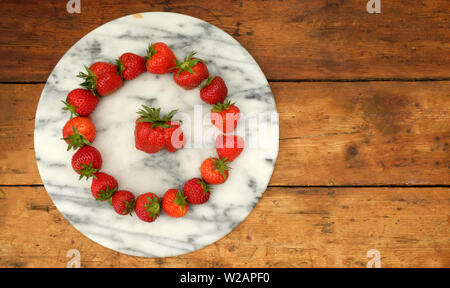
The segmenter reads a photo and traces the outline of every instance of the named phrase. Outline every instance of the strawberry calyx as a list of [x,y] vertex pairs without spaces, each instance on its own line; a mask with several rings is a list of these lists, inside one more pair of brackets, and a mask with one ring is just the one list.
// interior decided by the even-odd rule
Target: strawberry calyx
[[133,212],[136,202],[136,200],[134,199],[130,201],[124,201],[125,207],[125,211],[123,211],[124,214],[128,214],[128,212],[131,217],[132,213],[132,210]]
[[210,190],[210,188],[208,184],[202,179],[201,180],[197,182],[197,183],[201,185],[203,190],[203,194],[207,194]]
[[200,89],[202,89],[210,85],[212,81],[217,77],[215,76],[212,76],[208,77],[208,78],[204,84],[200,86]]
[[109,200],[107,201],[110,202],[110,198],[114,195],[113,194],[117,192],[118,188],[116,187],[112,188],[112,190],[109,186],[104,190],[100,190],[97,196],[96,200],[101,201]]
[[62,138],[62,140],[69,141],[67,151],[68,151],[71,149],[75,150],[85,145],[91,145],[91,143],[89,140],[85,139],[83,135],[79,133],[75,127],[76,126],[72,126],[73,132],[72,134],[65,138]]
[[181,122],[181,120],[172,120],[172,117],[176,114],[178,110],[173,110],[168,114],[164,116],[160,116],[160,108],[151,108],[145,105],[142,105],[143,109],[142,109],[136,113],[140,115],[141,115],[140,122],[148,122],[152,123],[151,129],[152,128],[156,127],[167,128],[171,128],[173,127],[165,122],[167,122],[176,121]]
[[125,67],[119,57],[118,59],[117,57],[116,61],[116,65],[118,69],[118,72],[122,79],[123,79],[123,72],[125,69]]
[[181,207],[182,211],[186,210],[185,209],[186,204],[187,206],[187,202],[186,200],[187,198],[181,190],[177,190],[176,197],[173,202],[177,205]]
[[76,117],[80,115],[76,112],[76,109],[79,107],[74,106],[70,103],[67,101],[62,101],[61,99],[61,102],[65,105],[62,109],[62,110],[69,111],[71,113],[70,118]]
[[80,175],[79,180],[81,180],[85,176],[87,181],[90,177],[94,177],[92,178],[96,179],[98,178],[94,175],[101,170],[99,169],[93,168],[92,163],[91,161],[90,163],[86,165],[84,164],[80,164],[80,165],[82,168],[76,171],[80,173]]
[[224,158],[217,159],[215,158],[211,158],[211,159],[213,163],[213,167],[211,170],[212,173],[215,170],[219,171],[220,174],[225,178],[226,178],[225,171],[229,170],[232,168],[228,166],[230,164],[229,160],[228,162],[226,157]]
[[94,95],[98,96],[97,91],[96,93],[97,83],[97,75],[90,70],[85,64],[84,66],[85,67],[87,74],[82,72],[81,72],[76,76],[79,78],[80,78],[84,80],[84,82],[80,84],[82,86],[88,89],[94,93]]
[[182,71],[186,71],[192,74],[196,74],[195,73],[192,68],[194,66],[201,62],[202,60],[198,58],[193,58],[193,56],[197,53],[193,51],[183,60],[185,61],[181,62],[179,62],[176,58],[175,61],[175,66],[169,69],[169,70],[176,69],[178,70],[176,75],[179,75]]
[[220,103],[220,102],[214,105],[211,111],[213,112],[217,112],[219,113],[225,110],[231,109],[230,108],[231,106],[235,104],[236,103],[232,103],[229,99],[225,99],[223,103]]
[[151,196],[153,197],[147,197],[148,203],[144,205],[145,209],[145,211],[149,212],[149,216],[154,220],[159,216],[161,208],[160,202],[156,195]]
[[149,46],[147,50],[147,57],[146,55],[145,59],[148,60],[152,59],[153,55],[154,55],[158,52],[154,45],[153,44],[149,44]]

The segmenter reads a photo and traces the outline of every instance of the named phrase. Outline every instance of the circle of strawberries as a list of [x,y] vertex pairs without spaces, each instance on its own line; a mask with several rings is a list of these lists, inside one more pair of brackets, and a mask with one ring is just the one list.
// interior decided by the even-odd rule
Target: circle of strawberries
[[[70,118],[63,128],[63,139],[68,145],[67,150],[77,150],[72,158],[72,167],[79,177],[88,179],[92,177],[91,191],[95,200],[108,202],[119,215],[136,214],[141,221],[152,222],[158,218],[162,210],[171,217],[182,217],[188,213],[189,205],[203,204],[210,199],[211,185],[219,185],[228,179],[231,162],[243,151],[244,141],[240,136],[227,134],[235,131],[241,110],[227,99],[228,90],[224,80],[219,76],[210,76],[206,63],[192,52],[180,62],[166,43],[158,42],[149,45],[147,53],[144,57],[130,52],[122,54],[114,63],[96,62],[89,67],[85,66],[85,72],[80,72],[77,77],[83,79],[82,88],[77,88],[71,91],[66,98],[63,109],[70,112]],[[91,145],[95,140],[96,128],[89,115],[95,110],[101,98],[111,94],[119,89],[125,81],[134,79],[144,72],[155,74],[173,73],[173,82],[187,90],[199,87],[200,97],[205,103],[213,105],[211,111],[211,123],[224,133],[215,138],[218,157],[209,157],[204,160],[200,168],[201,177],[196,177],[188,180],[181,189],[169,189],[160,200],[156,194],[149,192],[136,197],[131,191],[119,190],[118,181],[112,176],[102,171],[102,157],[99,151]],[[135,145],[137,149],[149,153],[156,153],[163,149],[173,152],[184,147],[185,139],[180,127],[180,121],[172,119],[178,110],[171,111],[168,115],[161,115],[160,108],[143,106],[137,113],[139,116],[136,121],[135,132]]]

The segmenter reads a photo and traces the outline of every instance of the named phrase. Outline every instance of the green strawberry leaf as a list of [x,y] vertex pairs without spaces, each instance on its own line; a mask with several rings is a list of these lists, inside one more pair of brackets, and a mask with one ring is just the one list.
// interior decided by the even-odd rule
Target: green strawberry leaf
[[179,111],[177,110],[173,110],[168,114],[165,116],[161,116],[160,113],[160,108],[151,108],[145,105],[142,105],[143,109],[142,109],[136,113],[140,115],[141,115],[141,119],[138,121],[143,122],[148,122],[152,123],[151,129],[152,128],[156,127],[167,128],[172,128],[172,126],[167,124],[166,122],[177,121],[181,123],[183,121],[179,120],[172,120],[173,116]]
[[61,102],[65,105],[62,109],[62,110],[69,111],[71,114],[70,118],[73,119],[71,118],[76,117],[80,115],[76,112],[76,109],[79,107],[76,107],[71,104],[67,101],[62,101],[61,99]]
[[187,196],[185,196],[181,190],[177,190],[176,197],[173,202],[181,207],[184,212],[185,209],[186,204],[187,206],[187,202],[186,200]]
[[74,125],[73,128],[73,133],[69,136],[65,138],[62,138],[62,140],[68,140],[69,142],[67,150],[68,151],[71,149],[76,150],[81,147],[85,145],[91,145],[91,142],[88,140],[84,138],[84,136],[79,133],[75,127]]
[[149,212],[149,215],[154,221],[156,218],[160,213],[161,206],[160,203],[159,199],[154,195],[153,196],[153,200],[151,197],[147,197],[147,199],[149,203],[144,205],[145,209],[145,211]]
[[82,86],[90,90],[97,96],[98,96],[97,91],[96,93],[97,83],[97,77],[85,64],[84,66],[85,67],[87,74],[82,72],[81,72],[76,76],[79,78],[80,78],[84,80],[84,82],[80,84]]
[[229,107],[236,104],[234,103],[232,103],[229,99],[225,99],[223,103],[220,103],[220,102],[214,105],[211,111],[213,112],[217,112],[219,113],[225,110],[227,110],[231,108]]
[[231,163],[228,160],[227,162],[227,158],[222,158],[218,159],[214,158],[211,158],[213,162],[213,167],[211,171],[212,172],[216,170],[226,179],[226,176],[225,171],[230,170],[231,170],[231,167],[227,166]]
[[93,168],[92,163],[91,161],[90,163],[86,165],[83,164],[79,165],[83,168],[78,170],[77,170],[80,174],[79,180],[81,180],[85,176],[87,181],[90,177],[93,177],[94,179],[98,178],[94,175],[101,169],[97,169]]
[[109,200],[113,195],[113,194],[117,192],[118,188],[116,187],[112,188],[112,190],[109,186],[104,190],[100,190],[97,196],[96,200],[101,201]]

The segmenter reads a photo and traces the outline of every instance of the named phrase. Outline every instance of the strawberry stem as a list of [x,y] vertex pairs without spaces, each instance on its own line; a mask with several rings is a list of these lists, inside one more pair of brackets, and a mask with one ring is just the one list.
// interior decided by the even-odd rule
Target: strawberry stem
[[62,109],[66,111],[69,111],[71,114],[70,118],[76,117],[80,115],[76,112],[76,109],[79,107],[76,107],[71,104],[67,101],[63,101],[61,100],[62,103],[66,105],[62,108]]
[[176,76],[177,75],[178,76],[182,71],[186,71],[192,74],[196,74],[195,73],[192,68],[194,66],[201,62],[202,60],[198,58],[193,58],[193,56],[197,53],[193,51],[183,60],[185,61],[181,62],[179,62],[176,58],[175,61],[176,66],[169,69],[170,70],[174,69],[178,69]]
[[96,200],[102,201],[109,200],[118,189],[117,187],[112,188],[112,189],[108,186],[105,190],[102,190],[98,191],[100,192],[97,196]]
[[93,168],[92,163],[91,161],[90,163],[86,165],[82,164],[80,165],[82,168],[76,171],[80,173],[79,181],[80,180],[85,176],[87,181],[90,177],[93,177],[95,179],[97,178],[94,174],[98,172],[100,169]]
[[81,72],[76,76],[84,80],[84,82],[80,84],[82,86],[90,90],[97,96],[98,96],[96,91],[97,85],[97,77],[85,64],[84,66],[85,67],[87,74],[82,72]]
[[219,159],[215,158],[211,158],[211,159],[213,163],[213,168],[211,171],[217,170],[225,179],[226,177],[225,171],[229,170],[232,168],[228,166],[230,163],[231,162],[227,161],[227,158],[221,158]]
[[205,84],[201,85],[200,88],[201,89],[205,88],[205,87],[209,86],[216,76],[211,76],[206,80]]
[[229,99],[225,99],[223,103],[220,103],[220,102],[214,105],[211,111],[214,112],[219,112],[219,113],[223,111],[223,110],[227,110],[231,108],[229,107],[236,104],[234,103],[232,103]]
[[69,141],[68,147],[67,150],[68,151],[73,148],[73,150],[75,150],[85,145],[91,145],[91,142],[88,140],[84,138],[84,136],[79,133],[75,127],[76,126],[72,126],[73,132],[72,134],[65,138],[62,138],[62,140]]
[[177,110],[173,110],[168,114],[167,115],[162,117],[160,114],[160,108],[151,108],[145,105],[142,105],[143,109],[142,109],[136,113],[140,115],[141,115],[141,119],[138,121],[143,122],[148,122],[152,123],[151,129],[152,128],[156,127],[167,128],[172,128],[172,126],[167,124],[166,122],[176,121],[181,122],[181,120],[172,120],[172,117],[179,111]]
[[177,190],[176,197],[174,200],[174,203],[178,205],[182,208],[183,212],[185,209],[186,204],[187,206],[187,202],[186,200],[187,196],[185,196],[181,190]]
[[148,212],[149,212],[149,216],[154,220],[160,213],[160,202],[158,198],[154,195],[153,196],[153,200],[152,197],[147,197],[147,199],[149,203],[144,205],[146,209],[144,210]]

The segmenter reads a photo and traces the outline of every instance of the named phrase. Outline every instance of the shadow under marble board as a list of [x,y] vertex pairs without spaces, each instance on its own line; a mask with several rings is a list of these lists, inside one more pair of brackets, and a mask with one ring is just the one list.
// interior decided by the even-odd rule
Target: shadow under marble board
[[[146,257],[163,257],[179,255],[197,250],[218,240],[230,232],[248,216],[266,189],[270,179],[278,152],[278,117],[274,100],[266,78],[253,58],[235,39],[217,27],[196,18],[180,14],[160,12],[150,12],[123,17],[107,23],[92,31],[70,48],[57,64],[49,77],[41,96],[36,114],[35,127],[35,149],[38,168],[46,189],[59,211],[78,231],[99,244],[122,253]],[[78,176],[71,167],[71,160],[74,150],[66,151],[67,144],[61,140],[63,127],[69,118],[69,113],[62,110],[61,100],[65,100],[70,91],[79,87],[82,80],[76,76],[83,68],[97,61],[112,62],[126,51],[145,56],[149,43],[162,41],[169,45],[178,59],[182,59],[193,50],[198,52],[195,56],[204,60],[211,75],[219,75],[227,82],[229,99],[241,109],[242,117],[238,124],[237,133],[244,137],[246,146],[241,155],[231,163],[230,177],[223,185],[212,185],[211,197],[207,203],[200,205],[190,205],[188,214],[182,218],[171,218],[163,213],[154,223],[143,222],[135,216],[119,216],[107,202],[95,201],[90,190],[91,180],[78,180]],[[93,144],[101,152],[103,159],[102,171],[114,176],[119,181],[119,189],[132,191],[136,196],[148,192],[155,192],[160,198],[168,188],[182,188],[185,181],[194,177],[200,177],[200,165],[205,158],[216,155],[214,140],[219,131],[212,126],[208,117],[211,107],[199,98],[199,89],[185,90],[176,85],[172,78],[172,73],[158,76],[145,72],[133,81],[128,81],[115,93],[102,99],[91,117],[97,128],[97,137]],[[182,127],[187,139],[186,147],[172,154],[165,150],[155,154],[147,154],[136,149],[134,143],[134,124],[142,104],[153,107],[160,107],[163,114],[177,108],[180,115],[184,116]]]

